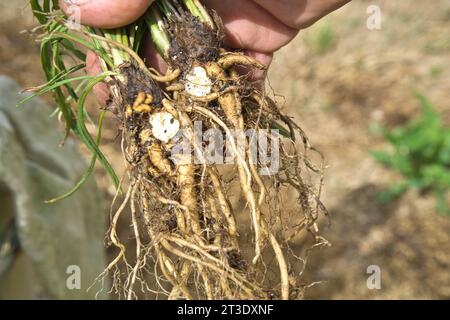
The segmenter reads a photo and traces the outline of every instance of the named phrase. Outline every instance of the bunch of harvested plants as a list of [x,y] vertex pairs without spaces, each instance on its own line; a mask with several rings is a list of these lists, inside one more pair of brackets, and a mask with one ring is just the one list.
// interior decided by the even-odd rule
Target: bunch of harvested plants
[[[109,30],[86,27],[74,28],[58,8],[57,1],[30,1],[41,26],[33,30],[41,44],[42,65],[48,80],[45,85],[31,89],[35,92],[26,99],[52,91],[57,103],[57,112],[64,121],[67,135],[72,132],[88,146],[93,155],[89,169],[72,191],[50,202],[65,198],[75,192],[91,174],[97,160],[103,165],[118,190],[112,208],[108,241],[118,248],[118,254],[99,279],[111,273],[114,280],[113,291],[131,300],[149,292],[166,295],[171,299],[295,299],[301,295],[304,288],[299,279],[305,263],[289,245],[305,231],[312,235],[316,247],[326,242],[317,233],[316,218],[326,211],[319,199],[323,170],[321,156],[319,166],[314,166],[308,155],[313,150],[300,127],[282,112],[263,87],[254,85],[247,76],[238,72],[238,66],[263,70],[264,66],[240,52],[227,50],[223,44],[224,33],[221,21],[215,12],[207,10],[198,0],[160,0],[153,4],[142,18],[127,27]],[[120,179],[99,149],[104,112],[112,112],[118,120],[127,173]],[[108,83],[110,99],[98,122],[93,121],[85,107],[86,97],[99,82]],[[156,48],[169,67],[164,75],[147,66],[139,54],[145,34],[150,34]],[[130,255],[120,238],[117,226],[120,217],[129,208],[135,244],[135,251]],[[103,72],[97,76],[79,75],[85,68],[86,49],[99,55]],[[283,203],[294,190],[297,195],[296,205],[286,208]],[[86,128],[86,121],[98,126],[98,135],[94,139]],[[226,161],[221,161],[221,154],[226,154]],[[154,281],[147,281],[150,274]]]

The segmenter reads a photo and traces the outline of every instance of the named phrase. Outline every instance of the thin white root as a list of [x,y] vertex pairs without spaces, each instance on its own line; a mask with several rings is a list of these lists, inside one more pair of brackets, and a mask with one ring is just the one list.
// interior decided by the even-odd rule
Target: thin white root
[[273,249],[279,266],[281,281],[281,296],[282,300],[288,300],[289,298],[289,282],[288,267],[284,256],[281,248],[278,242],[272,232],[269,232],[269,240]]

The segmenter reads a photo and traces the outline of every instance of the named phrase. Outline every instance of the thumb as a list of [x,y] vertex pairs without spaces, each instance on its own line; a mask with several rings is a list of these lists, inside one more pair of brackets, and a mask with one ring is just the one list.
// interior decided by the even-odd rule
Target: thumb
[[76,14],[80,19],[81,24],[102,28],[114,28],[126,25],[138,19],[148,8],[155,0],[71,0],[60,0],[60,6],[64,13],[69,16]]

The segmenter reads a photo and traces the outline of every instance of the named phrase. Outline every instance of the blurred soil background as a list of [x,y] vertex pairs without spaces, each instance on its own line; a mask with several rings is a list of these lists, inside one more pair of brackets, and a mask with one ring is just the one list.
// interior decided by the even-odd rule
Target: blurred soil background
[[[332,246],[311,251],[306,269],[303,274],[304,284],[317,283],[306,292],[306,299],[412,299],[450,299],[450,218],[436,212],[434,198],[410,191],[399,200],[384,206],[377,202],[376,194],[400,178],[371,159],[368,151],[386,148],[384,140],[371,133],[370,128],[381,123],[391,128],[404,124],[419,115],[420,106],[413,93],[417,91],[425,94],[437,108],[446,124],[450,125],[450,1],[436,0],[432,2],[375,0],[371,1],[357,0],[301,33],[293,42],[276,54],[269,76],[271,86],[285,108],[305,130],[313,145],[325,155],[327,167],[322,199],[331,214],[331,226],[324,218],[319,227]],[[11,77],[25,87],[41,84],[44,80],[40,67],[38,45],[29,35],[20,32],[35,26],[25,0],[1,1],[0,42],[0,73]],[[113,119],[109,119],[103,147],[114,167],[120,170],[123,164]],[[369,16],[365,11],[370,4],[380,6],[382,17],[381,30],[369,30],[365,24]],[[366,285],[367,269],[371,264],[381,267],[381,290],[369,290]],[[96,180],[110,200],[114,192],[102,171],[97,169]],[[302,239],[294,248],[305,252],[307,247]],[[92,99],[91,109],[99,108]],[[123,229],[126,233],[129,227],[124,223]]]

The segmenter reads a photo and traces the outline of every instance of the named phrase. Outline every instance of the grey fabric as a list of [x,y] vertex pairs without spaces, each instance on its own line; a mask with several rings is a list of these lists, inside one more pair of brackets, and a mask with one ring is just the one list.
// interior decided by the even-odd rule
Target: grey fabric
[[[57,197],[71,189],[80,178],[86,168],[86,163],[77,151],[73,140],[69,139],[62,148],[59,145],[63,136],[61,127],[55,117],[50,117],[51,109],[40,99],[33,99],[19,108],[16,107],[17,102],[25,96],[20,94],[21,88],[10,79],[0,76],[0,202],[0,226],[9,222],[8,216],[13,216],[23,254],[31,261],[32,268],[44,290],[43,297],[59,299],[89,299],[94,297],[97,287],[87,292],[86,290],[105,267],[105,256],[103,242],[105,227],[105,212],[100,194],[92,178],[74,196],[54,204],[47,204],[43,201]],[[72,265],[79,266],[81,273],[81,289],[69,290],[66,285],[68,277],[67,268]],[[97,298],[105,298],[105,293],[101,293]],[[0,287],[4,279],[0,278]],[[8,293],[1,293],[8,298]]]

